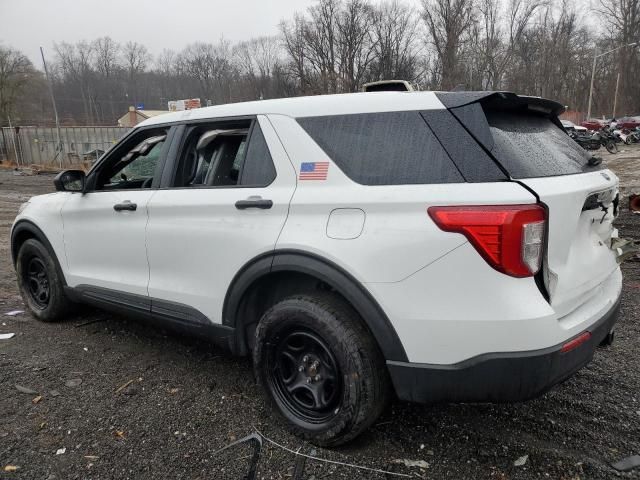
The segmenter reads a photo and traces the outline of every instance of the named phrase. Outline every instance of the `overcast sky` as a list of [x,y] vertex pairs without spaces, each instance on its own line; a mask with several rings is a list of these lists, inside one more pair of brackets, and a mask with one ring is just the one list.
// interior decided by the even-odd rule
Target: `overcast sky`
[[[21,50],[40,68],[39,46],[43,46],[48,58],[53,58],[53,42],[90,40],[107,35],[120,42],[131,40],[145,44],[154,55],[166,48],[179,50],[188,44],[197,41],[216,42],[221,36],[232,41],[244,40],[255,36],[276,34],[279,21],[284,18],[291,18],[296,11],[303,11],[315,2],[311,0],[0,0],[0,44]],[[420,0],[404,0],[408,4],[418,5]]]

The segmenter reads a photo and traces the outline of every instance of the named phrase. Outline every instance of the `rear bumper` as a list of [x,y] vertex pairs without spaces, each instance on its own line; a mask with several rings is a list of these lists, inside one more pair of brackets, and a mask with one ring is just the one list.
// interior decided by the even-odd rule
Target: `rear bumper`
[[565,353],[561,352],[562,344],[540,350],[484,354],[453,365],[436,365],[387,361],[387,365],[398,397],[402,400],[424,403],[453,402],[512,402],[525,400],[541,395],[576,372],[590,362],[597,347],[612,329],[618,318],[620,307],[619,297],[613,307],[587,329],[592,334],[590,339],[576,348]]

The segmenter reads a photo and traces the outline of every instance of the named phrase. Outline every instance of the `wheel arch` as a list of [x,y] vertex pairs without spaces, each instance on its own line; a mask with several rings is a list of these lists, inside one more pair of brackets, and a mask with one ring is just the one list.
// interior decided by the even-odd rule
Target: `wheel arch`
[[56,266],[57,272],[66,287],[66,281],[63,272],[56,254],[50,242],[44,233],[36,224],[29,220],[19,220],[13,227],[11,231],[11,255],[14,269],[16,265],[19,250],[23,243],[29,239],[35,239],[44,245],[52,257]]
[[247,354],[251,346],[252,334],[262,314],[273,304],[287,296],[316,289],[329,289],[345,299],[357,312],[373,336],[386,360],[408,361],[406,353],[394,328],[387,316],[368,290],[350,274],[330,260],[308,252],[296,250],[279,250],[258,256],[247,263],[236,275],[228,288],[223,307],[223,324],[236,329],[236,345],[234,349],[238,354]]

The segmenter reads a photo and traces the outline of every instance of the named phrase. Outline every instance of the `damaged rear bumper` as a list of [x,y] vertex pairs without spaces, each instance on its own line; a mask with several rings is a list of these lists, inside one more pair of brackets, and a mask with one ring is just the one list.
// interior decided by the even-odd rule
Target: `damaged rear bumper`
[[539,350],[519,352],[492,353],[481,355],[453,365],[433,365],[391,361],[386,362],[398,397],[402,400],[424,403],[455,402],[509,402],[522,401],[541,395],[579,370],[591,361],[596,348],[606,338],[618,319],[620,307],[620,297],[614,305],[597,321],[588,330],[591,334],[590,339],[569,352],[561,352],[563,344]]
[[616,237],[612,239],[610,247],[616,256],[616,262],[620,264],[629,259],[637,255],[640,251],[640,245],[636,241],[628,239],[624,239]]

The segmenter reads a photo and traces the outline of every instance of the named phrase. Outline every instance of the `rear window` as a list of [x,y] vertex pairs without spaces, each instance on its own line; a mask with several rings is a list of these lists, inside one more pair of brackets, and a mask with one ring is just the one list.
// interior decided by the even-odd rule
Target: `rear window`
[[592,167],[587,164],[591,156],[583,149],[562,130],[546,117],[531,114],[525,115],[514,113],[487,111],[486,115],[494,142],[491,152],[513,178],[530,178],[574,174],[596,170],[603,167]]
[[377,113],[299,118],[298,122],[313,139],[347,176],[358,183],[366,185],[390,185],[444,183],[463,183],[464,179],[418,111]]

